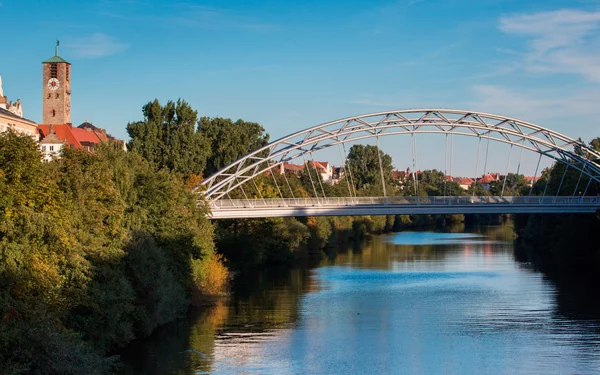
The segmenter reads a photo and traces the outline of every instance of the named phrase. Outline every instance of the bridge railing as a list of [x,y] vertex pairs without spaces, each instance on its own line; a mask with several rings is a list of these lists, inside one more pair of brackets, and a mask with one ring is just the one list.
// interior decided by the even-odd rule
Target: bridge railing
[[466,196],[436,197],[431,196],[415,197],[391,196],[393,197],[339,197],[317,198],[269,198],[247,199],[221,199],[214,201],[209,201],[209,206],[213,209],[267,208],[286,207],[324,207],[329,206],[333,207],[350,206],[369,206],[412,205],[416,206],[423,205],[478,205],[485,204],[510,205],[600,205],[600,197],[578,196],[502,196]]

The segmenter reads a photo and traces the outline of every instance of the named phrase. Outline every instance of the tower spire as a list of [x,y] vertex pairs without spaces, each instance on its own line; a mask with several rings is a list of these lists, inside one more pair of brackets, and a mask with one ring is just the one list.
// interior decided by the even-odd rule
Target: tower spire
[[60,42],[58,39],[56,42],[55,52],[55,56],[58,56],[59,54],[59,48]]

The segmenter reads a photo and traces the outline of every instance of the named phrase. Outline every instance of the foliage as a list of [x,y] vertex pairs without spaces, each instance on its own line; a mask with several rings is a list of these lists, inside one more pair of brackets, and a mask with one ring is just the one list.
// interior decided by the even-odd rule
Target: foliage
[[208,141],[208,146],[212,152],[208,158],[205,173],[206,177],[210,175],[233,162],[248,153],[258,149],[268,143],[269,137],[264,131],[263,127],[257,123],[251,122],[246,122],[240,119],[234,122],[232,120],[218,117],[214,118],[202,117],[198,124],[198,129]]
[[197,203],[197,197],[187,190],[181,177],[144,159],[137,152],[127,153],[112,144],[100,145],[93,155],[85,151],[65,149],[60,159],[43,164],[37,144],[31,138],[9,131],[0,134],[0,312],[4,317],[0,325],[0,370],[6,373],[103,373],[109,371],[114,360],[102,358],[104,354],[136,337],[146,336],[158,325],[168,322],[184,311],[190,298],[197,294],[219,294],[226,291],[228,276],[221,257],[214,252],[212,226]]
[[491,195],[500,196],[524,196],[529,194],[530,188],[529,183],[525,180],[525,176],[521,174],[508,173],[504,178],[498,181],[493,181],[490,185],[489,191]]
[[386,184],[386,186],[392,182],[392,173],[393,167],[392,162],[392,158],[375,146],[369,145],[353,145],[350,149],[347,158],[348,167],[351,171],[355,188],[359,190],[369,189],[378,192],[378,194],[372,195],[373,193],[368,194],[376,197],[382,193],[382,182],[381,169],[383,169],[383,179]]
[[[517,215],[515,225],[519,238],[525,245],[530,257],[544,259],[544,264],[549,272],[587,272],[596,273],[600,268],[600,216],[596,214],[585,215],[581,214],[545,215],[533,214],[531,215]],[[535,195],[555,196],[553,195],[581,196],[585,193],[589,196],[600,196],[600,184],[589,179],[580,172],[561,163],[557,163],[543,171],[540,178],[533,187],[532,192]],[[600,137],[591,141],[589,146],[596,150],[600,150]]]
[[188,175],[194,173],[199,174],[205,169],[210,146],[205,136],[197,128],[197,111],[193,110],[188,103],[180,99],[176,102],[168,101],[163,107],[157,99],[143,106],[144,121],[131,122],[127,124],[127,131],[132,140],[128,144],[128,149],[137,153],[160,168],[166,168],[172,171]]

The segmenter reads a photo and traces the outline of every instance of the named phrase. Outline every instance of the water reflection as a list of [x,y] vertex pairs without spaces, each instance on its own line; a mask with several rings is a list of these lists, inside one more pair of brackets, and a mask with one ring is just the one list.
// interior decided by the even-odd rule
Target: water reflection
[[600,307],[591,289],[580,284],[565,286],[542,275],[529,265],[515,262],[511,228],[493,227],[465,233],[463,228],[455,229],[454,234],[425,232],[401,233],[378,237],[324,256],[316,268],[260,272],[237,279],[233,297],[203,311],[192,311],[186,320],[162,328],[149,340],[132,345],[124,355],[126,366],[123,373],[174,374],[279,374],[402,373],[413,374],[454,373],[458,374],[475,373],[497,374],[512,373],[600,373]]

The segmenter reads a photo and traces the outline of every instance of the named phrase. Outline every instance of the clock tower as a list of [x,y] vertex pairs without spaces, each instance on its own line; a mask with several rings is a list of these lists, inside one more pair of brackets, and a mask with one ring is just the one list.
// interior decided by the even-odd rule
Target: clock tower
[[43,62],[42,100],[43,106],[42,124],[66,124],[71,123],[70,114],[71,106],[70,70],[71,64],[59,56],[58,52],[59,42],[57,40],[55,55]]

